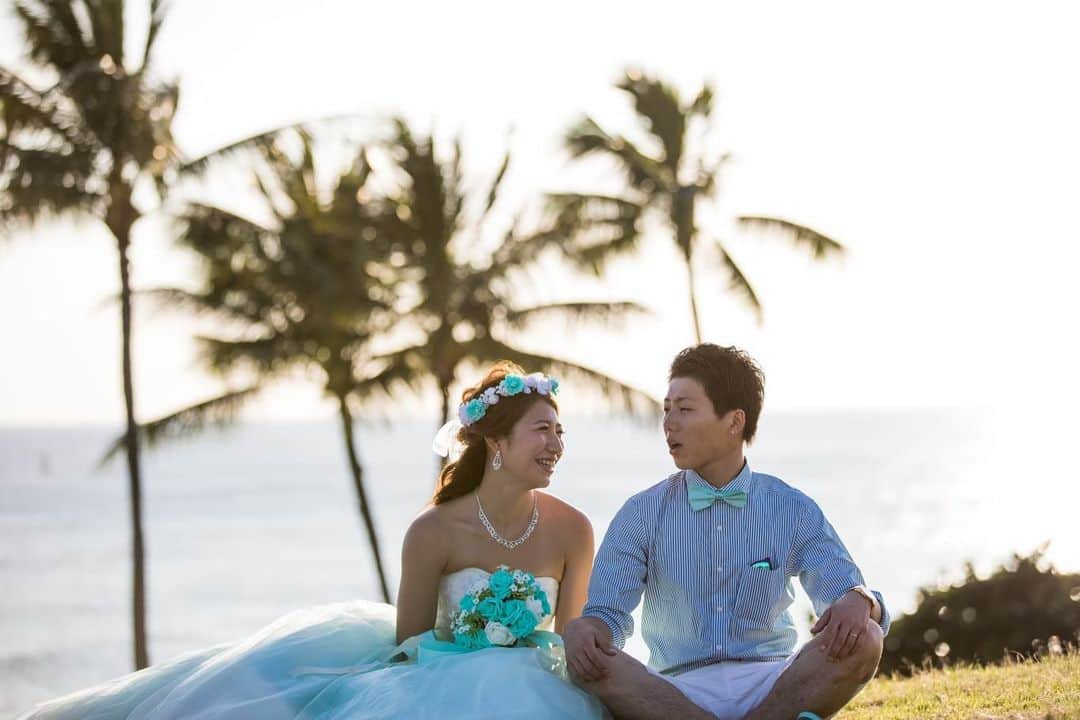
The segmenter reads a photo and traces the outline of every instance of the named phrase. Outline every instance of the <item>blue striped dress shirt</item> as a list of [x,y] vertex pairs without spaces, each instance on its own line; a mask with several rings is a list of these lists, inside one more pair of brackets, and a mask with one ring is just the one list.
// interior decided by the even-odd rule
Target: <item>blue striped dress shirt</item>
[[[633,631],[632,612],[644,597],[641,632],[650,652],[649,666],[661,672],[675,674],[720,661],[739,660],[751,661],[784,659],[793,652],[798,635],[788,609],[794,598],[791,579],[797,576],[819,615],[854,586],[865,584],[862,575],[822,511],[811,498],[773,476],[752,472],[748,463],[725,488],[747,492],[747,506],[738,509],[720,501],[698,512],[691,509],[688,499],[689,483],[708,483],[692,469],[678,472],[656,485],[631,497],[614,517],[597,554],[583,616],[600,618],[610,629],[614,643],[621,648]],[[874,592],[882,609],[881,627],[888,632],[889,616],[880,593]]]

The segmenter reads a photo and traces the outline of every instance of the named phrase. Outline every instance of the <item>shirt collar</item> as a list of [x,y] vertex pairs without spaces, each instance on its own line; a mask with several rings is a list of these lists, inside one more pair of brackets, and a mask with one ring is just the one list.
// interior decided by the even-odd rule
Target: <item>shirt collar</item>
[[[748,460],[744,459],[744,463],[742,468],[738,474],[728,483],[721,489],[725,491],[733,491],[740,490],[749,493],[752,483],[752,472],[750,468]],[[693,469],[688,469],[683,472],[688,486],[691,484],[700,484],[715,489],[712,485]]]

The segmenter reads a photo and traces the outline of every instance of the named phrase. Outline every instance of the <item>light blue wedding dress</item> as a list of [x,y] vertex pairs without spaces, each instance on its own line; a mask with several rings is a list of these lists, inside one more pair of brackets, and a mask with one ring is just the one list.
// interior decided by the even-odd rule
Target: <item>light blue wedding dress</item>
[[[600,702],[568,681],[561,649],[492,648],[416,662],[417,637],[395,645],[395,609],[390,605],[360,601],[315,607],[290,613],[244,641],[196,652],[38,706],[19,720],[355,720],[371,718],[536,718],[597,719],[607,717]],[[467,568],[441,578],[435,633],[447,633],[450,613],[457,608],[462,597],[477,582],[491,575],[479,568]],[[559,584],[554,578],[536,578],[555,607]],[[541,629],[551,629],[553,617],[542,618]]]

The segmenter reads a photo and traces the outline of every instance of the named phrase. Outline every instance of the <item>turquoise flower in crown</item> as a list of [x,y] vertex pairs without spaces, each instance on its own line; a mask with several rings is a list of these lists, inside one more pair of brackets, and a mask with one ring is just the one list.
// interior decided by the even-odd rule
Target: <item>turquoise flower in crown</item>
[[525,380],[522,376],[514,374],[508,374],[501,381],[499,387],[500,394],[509,397],[521,393],[526,387]]
[[558,379],[554,378],[549,379],[550,390],[550,394],[554,395],[558,394],[559,388],[559,383]]
[[486,413],[487,404],[481,398],[473,398],[462,406],[461,417],[462,423],[466,425],[474,423],[483,418]]

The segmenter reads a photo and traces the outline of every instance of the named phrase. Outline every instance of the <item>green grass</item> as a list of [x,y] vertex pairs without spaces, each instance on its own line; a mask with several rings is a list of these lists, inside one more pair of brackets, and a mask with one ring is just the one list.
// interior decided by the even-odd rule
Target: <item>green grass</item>
[[1074,651],[1066,655],[1049,657],[1036,662],[1024,662],[988,667],[964,667],[925,671],[906,679],[877,678],[835,718],[843,720],[1080,720],[1080,653]]

